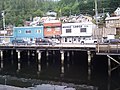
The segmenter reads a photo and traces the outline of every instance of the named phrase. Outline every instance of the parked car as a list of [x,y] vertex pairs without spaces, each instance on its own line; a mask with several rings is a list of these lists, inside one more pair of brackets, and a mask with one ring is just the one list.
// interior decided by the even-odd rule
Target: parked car
[[31,43],[22,39],[14,39],[16,40],[12,40],[12,44],[15,45],[30,45]]
[[110,39],[108,40],[104,40],[104,43],[111,44],[116,44],[120,43],[120,39]]
[[38,39],[35,40],[35,44],[38,45],[54,45],[55,43],[47,39],[36,38]]
[[0,40],[0,45],[9,45],[9,42],[8,42],[4,40]]
[[97,43],[97,39],[85,38],[87,39],[84,39],[80,40],[80,43],[82,44],[86,43],[85,44],[91,43],[89,44],[96,44]]

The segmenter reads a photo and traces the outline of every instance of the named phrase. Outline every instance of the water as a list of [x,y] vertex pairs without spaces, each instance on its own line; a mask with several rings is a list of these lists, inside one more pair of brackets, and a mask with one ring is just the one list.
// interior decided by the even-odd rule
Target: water
[[[70,52],[68,56],[67,52],[65,53],[64,64],[65,65],[61,65],[61,57],[59,52],[57,50],[54,55],[50,51],[48,56],[46,56],[46,52],[43,52],[40,64],[37,59],[37,55],[32,53],[29,58],[27,55],[27,52],[22,52],[20,61],[19,63],[20,67],[18,67],[18,62],[16,53],[14,51],[14,55],[13,57],[11,56],[9,50],[8,52],[4,52],[4,56],[2,60],[1,58],[1,64],[3,59],[3,66],[0,71],[0,84],[5,84],[13,86],[22,87],[28,87],[35,86],[41,84],[45,84],[65,86],[73,87],[78,88],[78,87],[82,89],[76,89],[79,90],[120,90],[120,67],[119,67],[111,72],[111,75],[108,75],[108,60],[106,56],[94,56],[92,59],[91,67],[89,68],[88,67],[87,56],[87,52],[73,52],[75,53]],[[116,63],[112,61],[112,68],[116,66],[117,65]],[[113,58],[117,59],[118,61],[120,60],[116,57]],[[88,70],[89,69],[90,69],[89,73]]]

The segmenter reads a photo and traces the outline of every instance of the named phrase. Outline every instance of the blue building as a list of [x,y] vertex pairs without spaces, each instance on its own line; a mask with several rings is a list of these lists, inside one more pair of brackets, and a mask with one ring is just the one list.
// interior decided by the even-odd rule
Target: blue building
[[13,30],[13,38],[11,38],[11,40],[16,39],[22,39],[33,40],[37,38],[43,38],[44,37],[43,34],[44,36],[43,31],[43,26],[37,26],[31,27],[33,26],[29,26],[27,27],[14,27]]

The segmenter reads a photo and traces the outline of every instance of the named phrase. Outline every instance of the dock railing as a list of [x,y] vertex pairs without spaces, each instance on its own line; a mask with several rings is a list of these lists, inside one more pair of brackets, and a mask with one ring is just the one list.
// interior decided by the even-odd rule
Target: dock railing
[[120,52],[120,43],[115,43],[117,44],[97,44],[96,47],[96,52],[99,53],[116,53],[116,54]]

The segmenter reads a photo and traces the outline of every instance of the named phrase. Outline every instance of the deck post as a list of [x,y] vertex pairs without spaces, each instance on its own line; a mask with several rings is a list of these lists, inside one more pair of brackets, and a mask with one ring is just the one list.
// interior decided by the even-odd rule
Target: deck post
[[98,53],[100,52],[100,47],[98,42],[97,47],[98,51],[97,49]]
[[61,55],[61,64],[64,64],[64,51],[60,51]]
[[11,50],[11,56],[12,60],[11,58],[11,62],[13,65],[13,60],[14,52],[15,51]]
[[46,52],[46,55],[48,58],[49,54],[48,49]]
[[108,59],[108,75],[111,76],[111,62],[109,56]]
[[92,65],[91,64],[91,52],[89,51],[87,51],[88,57],[88,66]]
[[3,52],[4,51],[0,50],[1,60],[3,59]]
[[11,50],[11,56],[13,56],[13,50]]
[[71,56],[70,55],[69,50],[67,53],[67,57]]
[[30,51],[28,49],[28,60],[30,56]]
[[90,80],[91,76],[91,52],[89,51],[87,51],[88,57],[88,80]]
[[3,52],[4,51],[0,50],[1,60],[1,70],[3,67]]
[[64,65],[62,63],[61,68],[61,72],[60,76],[63,77],[64,75]]
[[55,51],[53,49],[53,55],[55,55]]
[[18,73],[21,68],[20,59],[20,50],[16,50],[18,57],[18,66],[17,71]]
[[65,76],[64,75],[64,51],[60,51],[61,55],[61,77]]
[[38,63],[38,70],[37,74],[40,74],[41,70],[41,65],[42,64]]
[[16,50],[18,57],[19,60],[20,58],[20,51],[18,50]]
[[29,62],[30,56],[30,51],[28,49],[28,65],[30,65],[30,60]]
[[40,64],[41,58],[41,53],[38,49],[37,51],[38,55],[38,61]]
[[37,50],[38,56],[38,72],[37,73],[39,74],[41,70],[41,51]]

